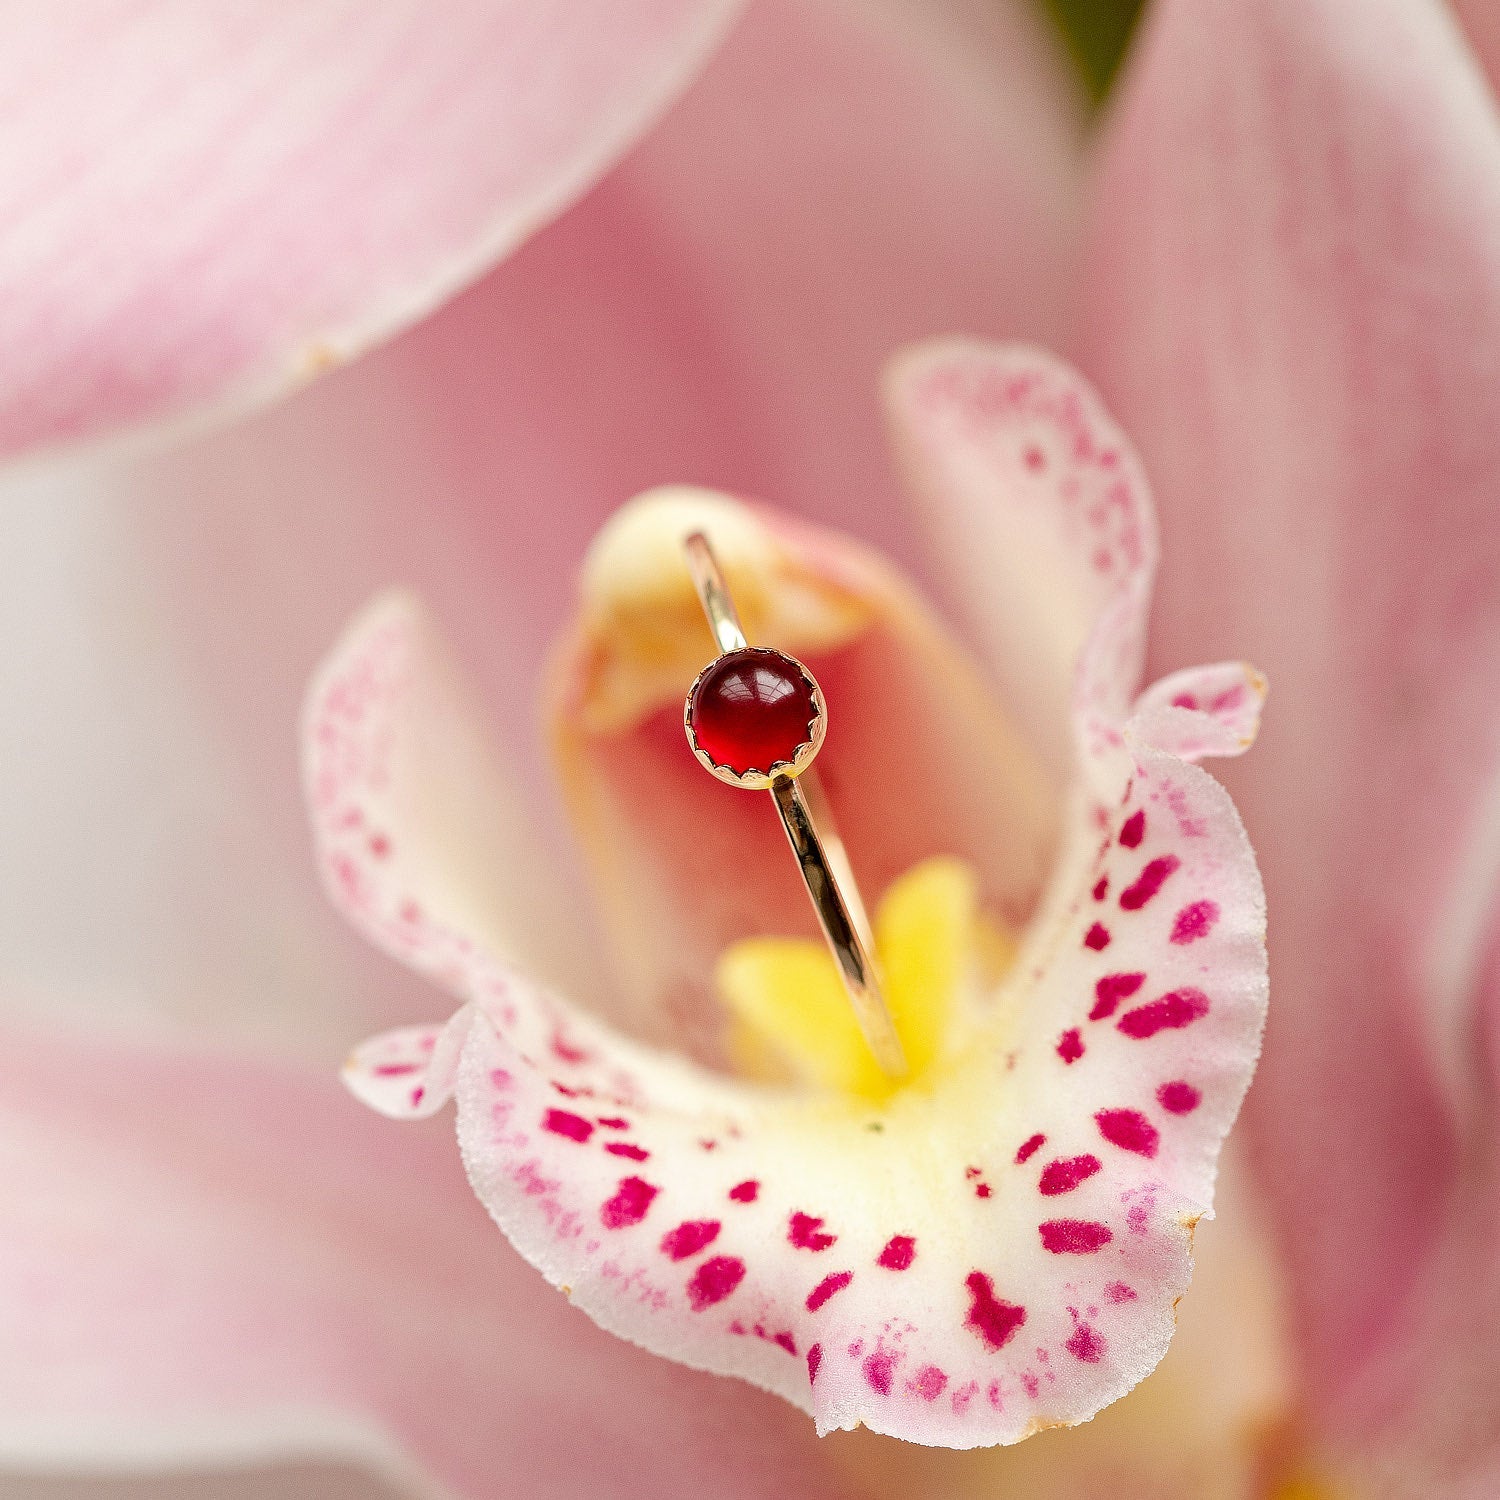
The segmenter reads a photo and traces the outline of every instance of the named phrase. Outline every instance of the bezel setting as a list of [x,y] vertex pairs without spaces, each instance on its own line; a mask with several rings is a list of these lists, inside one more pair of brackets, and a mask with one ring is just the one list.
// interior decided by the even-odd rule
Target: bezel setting
[[[692,752],[702,766],[717,779],[729,785],[752,790],[768,790],[777,781],[796,778],[809,768],[821,747],[826,735],[827,723],[826,703],[818,683],[806,666],[793,656],[770,647],[747,646],[714,658],[696,676],[686,696],[683,715],[685,732]],[[798,675],[810,691],[814,711],[808,725],[808,737],[797,746],[791,758],[774,761],[767,769],[754,767],[739,771],[714,759],[700,744],[693,723],[693,711],[696,697],[706,677],[723,669],[725,662],[752,657],[769,658]]]

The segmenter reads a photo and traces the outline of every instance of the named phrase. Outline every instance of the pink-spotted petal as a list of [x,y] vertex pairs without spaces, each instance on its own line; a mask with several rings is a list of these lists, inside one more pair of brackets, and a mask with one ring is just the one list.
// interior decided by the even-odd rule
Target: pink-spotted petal
[[[509,969],[415,890],[366,862],[359,883],[331,882],[361,924],[473,1003],[455,1088],[462,1155],[478,1195],[515,1246],[602,1326],[688,1364],[746,1378],[810,1410],[821,1431],[858,1426],[958,1448],[1016,1441],[1046,1426],[1081,1422],[1132,1387],[1161,1359],[1188,1275],[1192,1225],[1211,1208],[1216,1155],[1252,1072],[1265,1006],[1263,911],[1252,857],[1226,794],[1204,772],[1156,748],[1107,711],[1135,694],[1118,645],[1095,629],[1078,677],[1109,689],[1078,693],[1079,731],[1094,799],[1077,799],[1065,849],[1011,979],[931,1083],[876,1106],[749,1087],[633,1041]],[[408,801],[379,748],[402,739],[403,685],[377,618],[352,632],[321,678],[307,722],[327,722],[327,698],[365,683],[338,763],[377,769],[371,795]],[[385,915],[417,902],[419,940],[391,939]],[[400,776],[425,774],[419,758],[391,759]],[[1106,732],[1096,756],[1085,728]]]
[[1256,741],[1267,690],[1265,677],[1246,663],[1236,662],[1186,669],[1156,681],[1138,697],[1132,718],[1132,728],[1142,739],[1184,760],[1195,761],[1211,757],[1232,757],[1243,753]]
[[342,1076],[349,1090],[365,1105],[392,1119],[420,1119],[434,1114],[452,1097],[460,1052],[472,1017],[467,1007],[458,1011],[446,1026],[421,1025],[396,1028],[367,1040],[355,1050],[343,1067]]
[[1144,651],[1145,610],[1157,549],[1154,516],[1135,452],[1083,379],[1060,361],[1036,349],[947,339],[915,346],[893,361],[887,372],[886,401],[896,447],[930,522],[932,537],[987,647],[990,668],[1041,748],[1066,768],[1081,652],[1095,633],[1104,644],[1092,654],[1083,690],[1107,716],[1121,717],[1138,678]]
[[352,5],[340,0],[267,7],[155,0],[148,4],[21,8],[8,18],[0,76],[0,278],[8,289],[0,318],[0,455],[206,405],[263,398],[335,364],[423,314],[555,215],[621,153],[697,69],[736,7],[728,0],[609,0],[591,7],[587,23],[553,0],[460,0],[440,12],[409,0]]

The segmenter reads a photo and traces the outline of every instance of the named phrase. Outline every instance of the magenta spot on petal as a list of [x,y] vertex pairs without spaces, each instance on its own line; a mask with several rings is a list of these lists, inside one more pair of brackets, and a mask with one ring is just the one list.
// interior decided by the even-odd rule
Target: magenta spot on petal
[[1113,1014],[1122,999],[1128,998],[1137,992],[1145,981],[1146,975],[1142,972],[1114,973],[1102,976],[1095,984],[1096,1001],[1088,1016],[1091,1021],[1106,1018]]
[[592,1134],[594,1128],[591,1122],[573,1113],[555,1109],[549,1109],[543,1119],[543,1126],[548,1131],[579,1143],[586,1142]]
[[1129,911],[1137,910],[1145,906],[1156,895],[1170,875],[1180,867],[1180,859],[1175,855],[1164,855],[1151,860],[1143,869],[1133,884],[1121,893],[1119,903],[1122,909]]
[[376,832],[370,836],[368,846],[372,855],[377,859],[384,859],[389,855],[391,847],[389,838],[383,833]]
[[1026,1320],[1025,1309],[995,1296],[993,1283],[989,1275],[976,1271],[969,1274],[965,1283],[971,1295],[971,1304],[965,1324],[973,1330],[992,1352],[1004,1346]]
[[797,1351],[794,1339],[790,1331],[781,1331],[771,1335],[771,1341],[781,1347],[789,1354],[795,1357]]
[[1035,472],[1044,468],[1046,462],[1045,455],[1039,446],[1030,443],[1023,451],[1023,461],[1028,470]]
[[1109,876],[1102,876],[1095,884],[1092,890],[1092,897],[1097,902],[1103,901],[1107,895],[1109,887]]
[[590,1055],[587,1050],[579,1047],[568,1039],[560,1027],[553,1035],[551,1044],[554,1054],[565,1063],[576,1064],[586,1062]]
[[1107,1347],[1105,1340],[1089,1324],[1081,1324],[1065,1342],[1065,1347],[1079,1360],[1086,1363],[1098,1363],[1103,1357]]
[[651,1154],[648,1150],[632,1143],[622,1142],[610,1142],[605,1145],[605,1151],[614,1155],[639,1162],[647,1160]]
[[807,1360],[808,1375],[810,1384],[815,1382],[822,1358],[821,1344],[815,1343],[809,1349],[806,1356]]
[[375,1076],[384,1077],[392,1077],[407,1076],[418,1071],[421,1065],[413,1062],[389,1063],[375,1065],[371,1070]]
[[880,1253],[876,1263],[884,1268],[896,1271],[903,1271],[910,1267],[914,1259],[916,1242],[914,1236],[896,1235],[889,1240]]
[[1062,1219],[1042,1222],[1038,1227],[1044,1248],[1054,1254],[1087,1254],[1096,1252],[1113,1239],[1112,1232],[1107,1225],[1093,1221]]
[[514,1081],[510,1072],[505,1069],[499,1067],[492,1069],[489,1076],[492,1087],[499,1091],[505,1091],[511,1088]]
[[975,1195],[982,1199],[988,1199],[992,1194],[992,1190],[989,1184],[982,1182],[976,1185],[975,1191]]
[[606,1228],[615,1229],[633,1226],[644,1218],[660,1189],[640,1178],[632,1176],[620,1180],[615,1195],[601,1206],[601,1220]]
[[870,1387],[880,1395],[889,1395],[896,1366],[899,1361],[899,1356],[890,1351],[879,1351],[866,1357],[862,1366],[865,1377]]
[[820,1230],[824,1219],[795,1211],[790,1218],[788,1240],[795,1248],[818,1252],[827,1249],[836,1242],[836,1236]]
[[684,1221],[666,1233],[661,1242],[660,1249],[673,1261],[681,1260],[699,1252],[717,1237],[721,1228],[720,1222],[714,1220]]
[[931,1364],[922,1368],[913,1379],[907,1383],[907,1390],[929,1402],[939,1398],[948,1385],[948,1378],[945,1372]]
[[1177,1080],[1162,1084],[1157,1091],[1157,1099],[1163,1109],[1175,1115],[1181,1115],[1189,1113],[1196,1109],[1202,1098],[1201,1091],[1186,1081]]
[[1221,910],[1213,900],[1200,900],[1184,907],[1177,913],[1169,940],[1174,944],[1184,945],[1204,937],[1211,929],[1218,919]]
[[1085,946],[1094,951],[1101,951],[1109,945],[1111,938],[1109,931],[1100,923],[1094,922],[1085,935],[1084,942]]
[[1106,1140],[1123,1149],[1147,1158],[1155,1157],[1159,1146],[1159,1132],[1143,1114],[1135,1110],[1122,1108],[1101,1110],[1095,1114],[1096,1125]]
[[1172,700],[1172,706],[1196,711],[1198,704],[1196,696],[1191,693],[1184,692],[1176,695]]
[[1021,1374],[1020,1379],[1028,1397],[1034,1400],[1039,1394],[1039,1382],[1035,1374],[1028,1371]]
[[721,1301],[733,1293],[743,1279],[746,1271],[745,1263],[736,1257],[716,1256],[699,1265],[687,1287],[687,1295],[694,1311],[700,1311]]
[[1108,1284],[1104,1287],[1104,1295],[1109,1302],[1116,1305],[1136,1300],[1137,1294],[1133,1288],[1122,1282],[1116,1281]]
[[1085,1053],[1080,1030],[1076,1028],[1071,1028],[1063,1033],[1055,1049],[1063,1062],[1070,1065]]
[[759,1182],[753,1179],[740,1182],[731,1188],[728,1193],[729,1198],[735,1202],[748,1204],[756,1201],[759,1191]]
[[1205,1016],[1210,1008],[1207,996],[1197,988],[1185,987],[1166,994],[1155,1000],[1125,1013],[1117,1023],[1117,1028],[1126,1035],[1135,1039],[1146,1039],[1165,1029],[1180,1029]]
[[1042,1133],[1036,1133],[1027,1139],[1018,1150],[1015,1157],[1016,1164],[1020,1165],[1029,1160],[1031,1156],[1045,1144],[1047,1137]]
[[597,1122],[600,1127],[615,1130],[629,1128],[629,1121],[621,1117],[600,1117]]
[[816,1312],[834,1295],[849,1285],[853,1278],[853,1272],[848,1270],[831,1274],[823,1279],[808,1296],[805,1304],[808,1311]]
[[410,1099],[410,1103],[412,1107],[419,1106],[425,1096],[425,1087],[418,1084],[411,1092]]
[[1046,1196],[1055,1196],[1074,1190],[1078,1185],[1098,1172],[1102,1165],[1099,1159],[1090,1153],[1070,1158],[1053,1160],[1043,1169],[1039,1182],[1039,1192]]
[[1126,821],[1122,827],[1119,836],[1119,844],[1124,847],[1133,849],[1139,846],[1143,839],[1145,827],[1145,813],[1143,809],[1138,809]]

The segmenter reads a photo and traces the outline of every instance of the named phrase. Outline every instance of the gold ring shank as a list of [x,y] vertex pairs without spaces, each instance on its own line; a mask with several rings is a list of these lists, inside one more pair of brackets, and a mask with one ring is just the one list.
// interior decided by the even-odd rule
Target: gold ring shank
[[[869,921],[843,844],[838,835],[816,772],[806,769],[799,776],[777,775],[769,788],[826,941],[837,964],[862,1033],[876,1061],[889,1076],[900,1078],[908,1072],[904,1052],[883,995],[873,957],[873,942]],[[696,590],[721,654],[746,648],[748,641],[707,538],[696,532],[685,539],[684,546]]]

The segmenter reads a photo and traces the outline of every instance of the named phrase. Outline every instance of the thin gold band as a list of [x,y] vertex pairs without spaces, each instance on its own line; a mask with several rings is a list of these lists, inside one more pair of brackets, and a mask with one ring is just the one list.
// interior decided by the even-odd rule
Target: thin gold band
[[[840,972],[862,1033],[880,1067],[891,1077],[905,1076],[908,1064],[882,993],[872,955],[874,946],[870,926],[843,842],[839,837],[816,772],[809,767],[796,775],[776,775],[769,788],[822,930]],[[693,533],[684,540],[687,562],[708,623],[721,654],[745,649],[749,643],[710,544],[702,533]]]

